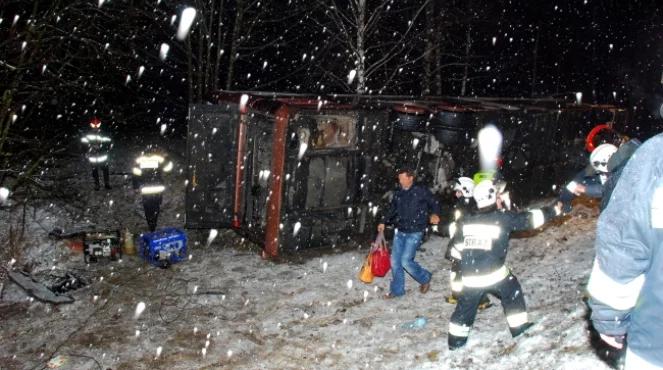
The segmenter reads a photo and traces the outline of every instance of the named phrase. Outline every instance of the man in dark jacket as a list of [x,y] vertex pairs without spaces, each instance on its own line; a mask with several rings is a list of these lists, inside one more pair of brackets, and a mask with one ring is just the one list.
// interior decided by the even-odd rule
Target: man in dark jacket
[[461,269],[463,289],[449,323],[448,343],[450,351],[465,345],[476,316],[478,307],[483,296],[488,293],[495,294],[500,298],[512,336],[517,337],[532,325],[528,320],[524,295],[517,279],[505,265],[510,236],[512,232],[534,229],[539,227],[559,213],[561,210],[548,207],[522,212],[503,211],[497,208],[498,191],[491,180],[483,180],[474,189],[474,196],[477,206],[477,212],[462,219],[452,240],[455,246],[461,253]]
[[596,257],[587,288],[591,298],[589,302],[592,312],[591,318],[594,327],[600,334],[603,341],[616,348],[624,347],[624,339],[628,337],[624,369],[663,369],[663,321],[660,316],[663,305],[663,230],[663,157],[660,149],[663,145],[663,134],[659,134],[642,144],[630,158],[623,169],[606,208],[599,217],[595,242]]
[[386,297],[391,298],[405,295],[405,278],[404,269],[420,284],[420,292],[425,294],[430,288],[431,273],[414,260],[416,252],[421,244],[424,232],[429,222],[430,213],[430,223],[438,225],[440,209],[438,202],[426,187],[414,184],[414,174],[412,170],[405,168],[398,171],[398,177],[400,188],[394,195],[389,208],[383,217],[383,221],[378,226],[378,232],[383,232],[386,224],[393,224],[396,228],[392,245],[391,262],[392,279],[389,292]]

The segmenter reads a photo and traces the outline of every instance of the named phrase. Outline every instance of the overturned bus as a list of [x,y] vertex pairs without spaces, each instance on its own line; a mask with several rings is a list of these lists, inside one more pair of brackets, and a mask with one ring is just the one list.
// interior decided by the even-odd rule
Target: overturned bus
[[472,175],[478,168],[475,136],[486,123],[493,123],[502,131],[504,139],[502,154],[504,177],[521,200],[548,194],[576,170],[586,165],[585,139],[592,128],[601,123],[618,128],[624,124],[626,112],[613,106],[580,104],[556,99],[535,99],[426,98],[371,96],[308,96],[289,94],[243,92],[221,92],[213,105],[191,105],[189,112],[187,151],[186,223],[187,228],[233,228],[251,240],[264,246],[264,257],[276,256],[281,251],[342,243],[353,236],[373,231],[396,183],[395,169],[404,164],[416,169],[418,180],[428,185],[444,204],[451,206],[449,185],[455,177]]

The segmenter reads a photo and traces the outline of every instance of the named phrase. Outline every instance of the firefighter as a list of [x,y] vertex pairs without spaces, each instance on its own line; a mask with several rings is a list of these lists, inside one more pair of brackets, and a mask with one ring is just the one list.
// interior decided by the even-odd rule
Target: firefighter
[[524,295],[517,279],[505,265],[510,233],[517,231],[529,230],[539,227],[559,213],[559,208],[546,207],[523,212],[515,212],[497,208],[498,196],[496,187],[491,180],[484,180],[475,186],[473,196],[477,206],[476,214],[466,216],[459,222],[453,238],[454,246],[460,251],[463,292],[459,297],[458,303],[450,319],[448,341],[449,349],[454,350],[465,345],[471,328],[475,319],[480,301],[485,294],[492,293],[500,298],[512,336],[515,337],[521,334],[533,324],[528,321]]
[[136,165],[133,169],[133,179],[134,189],[140,189],[147,224],[151,232],[155,231],[162,201],[162,194],[165,188],[162,176],[164,172],[170,172],[173,167],[172,161],[168,161],[163,154],[160,154],[158,150],[153,149],[139,156],[136,160]]
[[[462,282],[461,265],[462,256],[460,250],[454,247],[453,241],[453,237],[456,231],[457,225],[464,215],[470,215],[476,213],[476,204],[473,197],[473,192],[475,184],[472,178],[465,177],[460,177],[455,181],[453,190],[457,199],[454,211],[454,220],[449,225],[449,241],[445,258],[451,261],[450,282],[451,294],[446,297],[446,302],[452,304],[457,304],[459,295],[462,293],[463,286]],[[479,304],[479,311],[491,306],[491,302],[487,295],[484,295]]]
[[608,167],[608,162],[612,156],[618,149],[615,145],[606,143],[600,145],[593,150],[590,156],[589,165],[575,176],[571,182],[566,185],[565,189],[562,190],[559,200],[562,204],[564,213],[569,213],[572,208],[571,202],[577,196],[584,195],[593,198],[601,198],[603,194],[603,186],[608,179],[609,174]]
[[91,129],[81,140],[81,141],[88,146],[86,156],[89,162],[92,166],[92,174],[95,184],[95,189],[96,191],[100,190],[99,170],[102,170],[105,189],[111,189],[109,182],[109,168],[108,166],[109,152],[111,145],[111,138],[103,135],[101,131],[101,122],[96,116],[89,122]]
[[663,134],[658,134],[641,145],[625,165],[610,201],[598,219],[595,244],[596,256],[587,288],[590,295],[591,321],[605,343],[617,349],[626,348],[624,369],[636,369],[663,369],[663,321],[660,316],[663,303],[663,220],[663,178],[660,173],[663,165],[660,149],[663,144]]

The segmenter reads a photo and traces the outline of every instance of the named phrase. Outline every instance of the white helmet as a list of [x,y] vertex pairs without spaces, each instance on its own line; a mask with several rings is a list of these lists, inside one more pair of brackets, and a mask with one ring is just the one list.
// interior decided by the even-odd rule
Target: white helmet
[[590,156],[590,163],[596,171],[605,173],[608,172],[607,165],[610,158],[618,149],[615,145],[609,144],[601,144],[593,150]]
[[497,192],[495,186],[491,180],[481,180],[474,188],[473,196],[476,202],[478,208],[484,208],[492,205],[496,203],[497,196]]
[[462,192],[463,197],[467,198],[471,198],[473,195],[473,190],[475,186],[474,182],[471,178],[467,177],[460,177],[454,181],[453,191],[458,191]]

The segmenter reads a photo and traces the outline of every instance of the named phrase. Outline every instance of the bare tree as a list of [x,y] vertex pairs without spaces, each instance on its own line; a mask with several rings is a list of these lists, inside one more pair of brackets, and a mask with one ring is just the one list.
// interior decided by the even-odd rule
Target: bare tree
[[479,67],[488,53],[479,54],[476,44],[477,39],[482,42],[485,48],[485,34],[495,27],[495,8],[471,1],[448,0],[443,2],[437,2],[426,11],[427,37],[426,52],[428,56],[424,65],[424,85],[429,91],[441,96],[442,92],[451,93],[455,92],[462,96],[470,94],[472,80],[486,78]]
[[1,18],[10,20],[11,24],[0,29],[0,55],[4,55],[0,63],[0,81],[5,88],[0,106],[0,185],[8,186],[16,190],[25,184],[43,185],[34,175],[46,159],[61,147],[62,134],[57,135],[57,127],[43,123],[53,121],[65,121],[68,114],[79,110],[69,98],[79,95],[83,101],[84,96],[92,92],[93,86],[89,86],[82,70],[97,55],[103,54],[103,45],[89,38],[84,34],[93,27],[81,14],[90,14],[88,4],[67,4],[61,1],[43,2],[14,1],[6,3],[0,14]]
[[[325,61],[333,63],[336,59],[334,55],[345,55],[350,62],[351,71],[341,69],[336,65],[320,65],[324,75],[346,89],[350,89],[355,80],[354,93],[364,94],[373,89],[381,91],[387,88],[404,68],[415,65],[426,56],[420,50],[418,33],[422,30],[420,21],[430,0],[396,2],[389,0],[376,1],[360,0],[349,0],[342,3],[338,0],[318,0],[317,4],[322,13],[312,18],[319,31],[335,48],[328,48],[330,55]],[[355,78],[345,78],[348,72]]]

